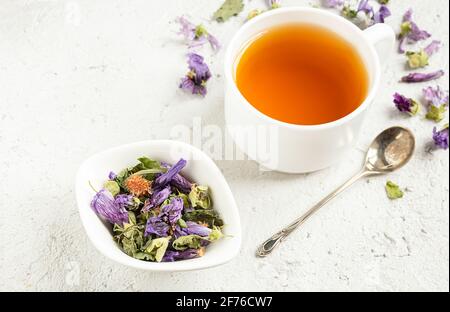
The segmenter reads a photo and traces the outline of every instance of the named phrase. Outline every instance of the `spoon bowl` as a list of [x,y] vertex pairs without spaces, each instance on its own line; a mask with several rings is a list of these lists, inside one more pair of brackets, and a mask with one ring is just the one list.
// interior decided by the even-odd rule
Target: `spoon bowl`
[[414,152],[415,146],[415,141],[414,136],[410,130],[402,127],[392,127],[385,130],[378,135],[371,144],[366,155],[365,168],[372,173],[379,174],[391,172],[400,168],[406,164],[411,158]]

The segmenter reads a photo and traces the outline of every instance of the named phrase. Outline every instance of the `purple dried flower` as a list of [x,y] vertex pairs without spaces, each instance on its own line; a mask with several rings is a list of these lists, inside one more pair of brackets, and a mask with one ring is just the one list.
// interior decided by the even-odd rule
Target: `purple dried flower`
[[399,53],[404,53],[405,51],[404,45],[408,42],[412,43],[427,39],[427,38],[431,37],[431,34],[424,30],[421,30],[417,25],[412,19],[412,14],[413,12],[411,8],[404,14],[403,21],[401,27],[401,31],[399,37],[400,41],[399,48]]
[[395,93],[394,96],[394,101],[393,101],[397,109],[401,112],[407,113],[411,115],[415,115],[418,111],[419,107],[418,103],[413,100],[414,99],[407,98],[402,95],[398,94],[400,93]]
[[179,86],[181,88],[189,91],[193,94],[199,94],[205,96],[207,92],[206,87],[206,82],[210,79],[211,75],[209,68],[204,61],[203,57],[197,54],[193,53],[188,53],[188,66],[190,71],[188,73],[185,77],[183,77]]
[[115,203],[120,206],[125,208],[126,207],[132,205],[133,205],[133,197],[132,195],[124,194],[120,194],[115,197]]
[[211,46],[213,50],[217,51],[218,50],[219,50],[221,46],[217,38],[212,35],[208,33],[207,38],[207,39]]
[[116,179],[117,175],[117,174],[112,171],[111,171],[108,176],[109,180],[113,180]]
[[440,49],[440,46],[441,42],[437,40],[433,40],[428,46],[424,48],[424,50],[427,54],[429,56],[433,55],[435,53]]
[[163,221],[161,217],[157,216],[148,219],[146,226],[144,235],[147,237],[149,235],[154,234],[158,236],[159,237],[167,237],[168,235],[169,228],[170,228],[168,224]]
[[449,102],[449,98],[448,94],[441,90],[439,86],[436,87],[436,88],[430,87],[423,89],[423,96],[424,98],[427,102],[427,104],[436,106],[447,105],[448,105]]
[[185,39],[189,41],[193,41],[195,38],[195,25],[193,24],[189,21],[183,16],[179,16],[181,17],[176,18],[176,22],[178,22],[179,23],[181,27],[179,32],[177,33],[185,37]]
[[195,222],[189,221],[186,222],[187,227],[183,229],[187,234],[187,235],[191,235],[192,234],[202,236],[204,237],[209,236],[210,232],[211,234],[211,229],[203,225],[201,225]]
[[170,168],[166,173],[162,174],[155,179],[155,186],[159,187],[160,188],[164,187],[171,182],[171,181],[185,166],[187,162],[186,160],[182,159],[180,159],[177,163]]
[[201,46],[208,42],[209,42],[214,51],[220,49],[220,45],[217,39],[207,31],[205,27],[201,24],[196,26],[189,21],[183,16],[176,18],[176,20],[181,26],[180,30],[178,34],[184,36],[185,40],[189,42],[189,47],[191,48]]
[[368,0],[360,0],[359,4],[358,5],[357,12],[363,12],[367,14],[373,13],[373,9],[371,5],[370,5]]
[[183,236],[192,235],[196,235],[204,237],[208,237],[212,231],[211,229],[206,226],[190,221],[186,221],[186,227],[181,227],[177,224],[174,231],[174,237],[177,238]]
[[403,22],[408,22],[412,21],[412,16],[413,12],[412,8],[410,8],[404,13],[403,18]]
[[437,131],[437,129],[435,126],[433,129],[433,140],[436,147],[440,148],[445,149],[445,150],[449,148],[449,127],[447,124],[441,131]]
[[153,194],[152,194],[150,199],[146,202],[142,210],[144,212],[146,212],[153,208],[158,206],[164,202],[169,196],[171,194],[171,190],[170,186],[166,186],[165,188],[159,189],[154,190]]
[[189,193],[192,187],[192,183],[180,174],[178,174],[174,176],[170,183],[171,185],[175,187],[181,192],[185,193]]
[[182,236],[185,236],[189,234],[185,231],[185,228],[179,227],[181,226],[177,224],[175,227],[173,235],[175,238],[176,239]]
[[128,214],[125,208],[128,203],[121,197],[116,200],[112,194],[107,189],[102,189],[96,194],[91,202],[91,208],[99,215],[110,223],[115,224],[121,225],[125,222],[128,222]]
[[[176,174],[172,179],[170,183],[170,185],[176,188],[181,192],[186,194],[190,192],[193,184],[190,181],[180,174]],[[165,168],[169,169],[171,167],[169,164],[162,162],[161,165]]]
[[392,15],[388,7],[384,5],[381,5],[378,11],[374,14],[373,19],[375,23],[384,23],[386,18]]
[[173,225],[181,218],[181,216],[183,209],[183,201],[182,199],[178,197],[173,197],[175,198],[172,198],[169,204],[165,205],[162,207],[160,216],[164,216],[164,218],[167,218],[168,222]]
[[198,257],[200,254],[200,250],[190,248],[182,251],[179,251],[167,250],[162,260],[164,262],[171,262],[179,260],[183,260],[192,259]]
[[325,6],[331,8],[335,8],[344,4],[344,0],[325,0]]
[[197,78],[204,78],[201,80],[207,80],[209,77],[209,71],[210,73],[208,66],[204,62],[204,58],[201,56],[197,54],[193,53],[189,53],[188,56],[188,66],[190,70],[194,72],[197,76],[200,76]]
[[431,34],[424,30],[421,30],[414,22],[410,22],[411,24],[411,29],[407,35],[407,37],[410,41],[415,42],[427,39],[432,36],[431,35]]
[[408,75],[401,78],[402,83],[403,82],[410,83],[424,82],[433,80],[437,79],[441,77],[445,74],[443,70],[437,70],[439,71],[428,73],[412,73]]

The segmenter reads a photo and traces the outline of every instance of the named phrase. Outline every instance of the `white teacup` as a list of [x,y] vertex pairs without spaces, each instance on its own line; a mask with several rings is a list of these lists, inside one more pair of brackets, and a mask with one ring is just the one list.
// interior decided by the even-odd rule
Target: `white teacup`
[[[369,106],[373,101],[379,87],[381,72],[380,60],[384,61],[392,51],[395,40],[395,35],[392,29],[384,24],[376,24],[363,31],[346,19],[325,10],[310,8],[294,8],[275,9],[254,18],[245,24],[234,36],[227,49],[225,59],[225,115],[227,127],[237,146],[250,157],[268,169],[291,173],[300,173],[316,171],[327,167],[343,157],[344,153],[351,149],[356,141]],[[356,110],[344,117],[335,121],[318,125],[301,125],[291,124],[276,120],[263,114],[251,105],[240,92],[235,82],[235,73],[238,57],[250,40],[265,30],[281,24],[294,22],[320,25],[336,33],[353,45],[363,59],[369,78],[369,91],[365,100]]]

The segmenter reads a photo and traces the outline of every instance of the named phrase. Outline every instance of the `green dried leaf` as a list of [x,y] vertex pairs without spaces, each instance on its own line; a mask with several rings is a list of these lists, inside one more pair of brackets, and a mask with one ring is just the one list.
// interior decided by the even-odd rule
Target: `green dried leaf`
[[119,184],[115,181],[109,180],[104,183],[103,188],[107,190],[114,196],[115,196],[120,193],[120,188]]
[[188,195],[184,194],[185,193],[178,192],[177,198],[178,197],[180,197],[183,201],[183,207],[189,207],[191,206]]
[[151,159],[147,157],[141,157],[137,159],[141,164],[144,170],[145,169],[161,169],[161,163],[158,161]]
[[433,105],[430,105],[427,112],[426,117],[429,120],[431,120],[437,123],[443,120],[447,107],[446,109],[446,105],[442,105],[438,107]]
[[404,194],[402,190],[399,187],[399,186],[391,181],[387,181],[386,185],[385,187],[388,198],[392,200],[402,198]]
[[197,38],[197,39],[202,37],[208,35],[208,32],[205,27],[201,24],[195,27],[195,38]]
[[155,168],[151,169],[146,169],[140,170],[133,174],[134,175],[143,175],[141,176],[151,175],[153,174],[165,172],[166,171],[162,168]]
[[183,215],[183,219],[186,221],[200,222],[208,224],[210,228],[214,226],[214,225],[219,226],[223,226],[223,221],[213,209],[200,209],[189,212],[188,212]]
[[358,13],[357,10],[354,9],[349,6],[350,5],[345,5],[342,9],[341,14],[345,17],[351,19],[356,18]]
[[180,217],[177,222],[180,227],[183,228],[187,228],[187,226],[186,222],[182,219]]
[[127,255],[132,256],[134,256],[136,252],[137,254],[138,248],[136,242],[131,238],[123,237],[121,241],[122,247],[122,249]]
[[197,249],[202,247],[200,242],[204,239],[200,236],[196,235],[188,235],[186,236],[182,236],[173,241],[172,246],[174,249],[179,250],[184,250],[188,248],[190,248]]
[[114,238],[125,253],[133,257],[141,249],[144,244],[145,240],[144,234],[145,226],[136,224],[136,218],[134,212],[128,212],[129,217],[129,221],[122,226],[115,224],[113,228]]
[[401,29],[400,36],[403,37],[407,35],[411,32],[412,28],[412,26],[411,22],[407,21],[401,24]]
[[213,19],[214,19],[219,22],[224,22],[230,18],[230,17],[238,15],[242,10],[243,10],[244,6],[243,0],[226,0],[222,5],[214,14]]
[[208,238],[208,240],[212,242],[218,240],[223,237],[223,234],[220,228],[216,226],[214,226]]
[[157,238],[150,241],[147,244],[143,249],[143,253],[147,255],[150,260],[154,261],[161,262],[162,259],[167,249],[171,236],[167,237]]
[[138,225],[142,225],[145,226],[147,222],[147,221],[150,217],[151,212],[153,215],[154,211],[147,211],[149,212],[144,212],[139,214],[137,218],[137,221]]
[[211,204],[211,200],[209,194],[209,189],[207,186],[195,185],[192,188],[191,192],[189,194],[189,199],[192,205],[192,207],[200,207],[204,209],[206,209],[210,208]]
[[125,190],[125,186],[124,183],[128,177],[132,174],[131,170],[128,168],[123,170],[117,175],[117,176],[115,180],[118,184],[122,190]]
[[129,221],[128,223],[132,225],[136,225],[137,224],[136,219],[136,217],[134,213],[132,212],[128,212]]
[[137,174],[141,175],[148,180],[153,180],[156,173],[164,172],[167,170],[163,167],[162,167],[160,162],[149,158],[147,157],[140,157],[139,159],[138,157],[139,163],[133,167],[128,169],[129,173],[129,175],[128,176],[133,174]]
[[419,103],[416,101],[412,100],[411,111],[408,113],[412,116],[416,116],[420,109]]

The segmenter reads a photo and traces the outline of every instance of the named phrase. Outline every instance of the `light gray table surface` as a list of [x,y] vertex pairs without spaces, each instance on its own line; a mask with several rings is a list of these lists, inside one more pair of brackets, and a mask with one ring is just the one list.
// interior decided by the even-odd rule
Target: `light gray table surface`
[[[206,46],[203,51],[214,75],[208,85],[209,93],[205,98],[190,96],[177,88],[178,80],[186,71],[185,46],[176,33],[178,28],[173,19],[186,13],[197,23],[202,22],[225,46],[244,20],[244,13],[224,24],[212,23],[209,18],[222,1],[198,0],[142,1],[98,0],[0,0],[0,259],[0,290],[127,291],[349,291],[449,291],[449,151],[425,152],[434,125],[420,116],[411,118],[400,115],[392,106],[392,94],[396,91],[418,98],[425,84],[411,85],[397,83],[404,72],[404,56],[393,54],[383,74],[382,84],[357,146],[344,161],[330,168],[312,174],[292,175],[261,171],[253,161],[217,161],[233,192],[239,207],[243,229],[243,245],[238,257],[222,266],[198,272],[156,273],[134,270],[112,262],[99,253],[89,241],[80,222],[75,201],[74,182],[76,171],[85,158],[103,149],[130,142],[158,138],[170,138],[174,127],[180,124],[192,128],[195,123],[224,127],[222,62],[225,49],[214,55]],[[403,125],[413,130],[417,139],[417,152],[409,165],[388,178],[409,189],[404,198],[396,201],[388,200],[383,187],[388,177],[379,177],[363,180],[322,210],[289,239],[273,256],[263,259],[253,257],[256,245],[281,226],[308,208],[359,168],[367,145],[378,132],[391,125]],[[443,68],[448,74],[448,0],[390,0],[393,15],[387,22],[398,31],[402,14],[410,7],[414,8],[416,21],[444,43],[444,49],[433,57],[429,69]],[[283,6],[309,6],[317,1],[285,0]],[[246,1],[245,13],[251,8],[264,8],[264,0]],[[448,90],[448,75],[435,83]]]

